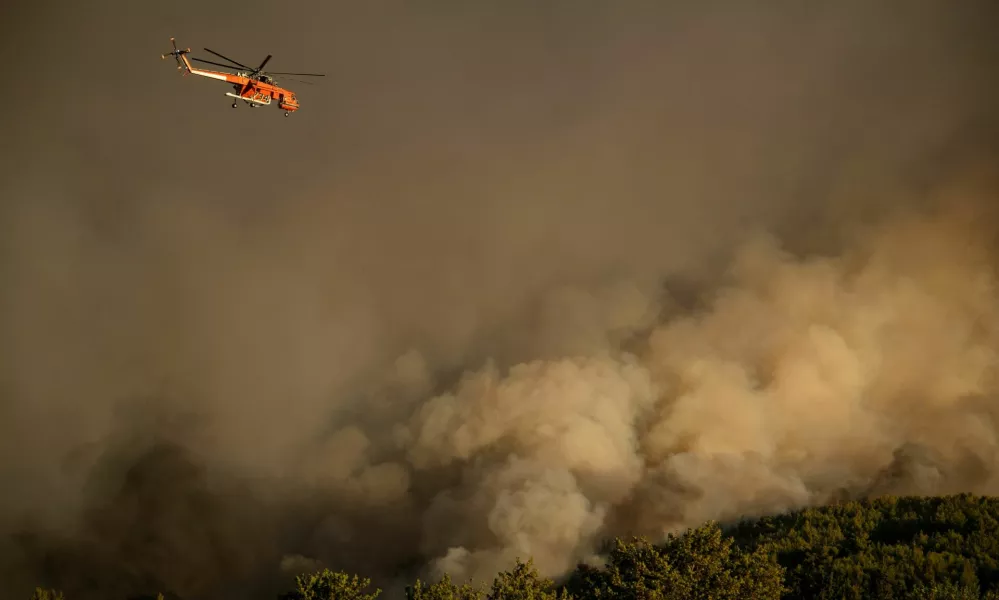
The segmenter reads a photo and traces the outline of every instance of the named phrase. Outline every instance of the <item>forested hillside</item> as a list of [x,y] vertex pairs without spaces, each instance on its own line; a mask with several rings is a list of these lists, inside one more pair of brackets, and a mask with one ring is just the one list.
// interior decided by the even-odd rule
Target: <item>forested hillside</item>
[[[607,565],[601,569],[581,565],[561,582],[540,578],[529,557],[507,572],[499,573],[491,585],[476,587],[445,579],[434,583],[416,582],[405,593],[409,600],[535,599],[582,600],[613,598],[641,600],[676,600],[690,598],[775,600],[808,598],[956,600],[999,599],[999,499],[961,495],[929,498],[887,498],[829,506],[722,526],[710,523],[655,545],[642,539],[614,540],[607,548]],[[296,587],[280,600],[369,600],[389,597],[361,575],[326,570],[298,577]],[[65,598],[60,591],[38,588],[33,600],[53,600]]]

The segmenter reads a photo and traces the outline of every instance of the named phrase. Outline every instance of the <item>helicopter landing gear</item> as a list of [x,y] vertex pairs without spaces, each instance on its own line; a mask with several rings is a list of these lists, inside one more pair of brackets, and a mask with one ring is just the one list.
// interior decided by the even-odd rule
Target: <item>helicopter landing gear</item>
[[231,105],[233,109],[237,108],[237,103],[235,102]]
[[290,114],[290,112],[285,112],[284,115],[286,117],[288,117]]

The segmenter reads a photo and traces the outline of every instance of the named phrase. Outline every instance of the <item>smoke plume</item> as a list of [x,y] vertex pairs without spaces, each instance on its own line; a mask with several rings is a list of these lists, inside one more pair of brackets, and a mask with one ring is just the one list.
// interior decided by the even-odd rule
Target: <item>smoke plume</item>
[[[713,519],[728,520],[872,494],[999,493],[999,318],[995,68],[994,3],[906,3],[904,11],[846,1],[825,7],[582,6],[471,3],[440,12],[392,2],[350,7],[306,1],[290,15],[282,6],[208,3],[194,17],[110,0],[96,7],[71,2],[45,19],[29,10],[5,42],[40,48],[31,61],[11,67],[35,96],[29,118],[10,123],[0,185],[0,520],[0,590],[20,598],[37,583],[60,587],[74,600],[161,590],[185,598],[273,598],[299,572],[324,566],[355,571],[390,589],[441,573],[482,580],[530,555],[548,577],[594,561],[608,536],[666,534]],[[298,90],[304,109],[288,120],[268,111],[231,110],[220,86],[183,77],[156,59],[170,38],[248,60],[271,53],[275,70],[326,70],[330,82]],[[97,53],[132,47],[118,70],[94,72],[78,51],[84,44]],[[66,106],[66,89],[90,90]],[[266,47],[246,31],[270,31]]]

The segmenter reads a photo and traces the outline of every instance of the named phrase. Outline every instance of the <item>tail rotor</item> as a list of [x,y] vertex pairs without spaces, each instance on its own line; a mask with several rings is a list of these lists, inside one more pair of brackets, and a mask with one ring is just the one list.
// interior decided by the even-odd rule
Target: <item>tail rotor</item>
[[191,48],[182,49],[178,49],[175,40],[172,36],[170,39],[174,51],[161,55],[161,59],[165,59],[169,56],[174,56],[177,63],[177,70],[184,70],[184,64],[180,57],[191,52]]

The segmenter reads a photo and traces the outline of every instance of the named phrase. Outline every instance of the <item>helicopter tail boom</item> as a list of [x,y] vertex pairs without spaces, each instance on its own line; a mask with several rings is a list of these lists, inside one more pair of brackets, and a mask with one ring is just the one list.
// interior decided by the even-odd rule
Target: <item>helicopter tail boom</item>
[[184,75],[191,74],[242,85],[243,85],[249,80],[240,74],[236,74],[202,69],[192,66],[191,62],[185,55],[191,52],[191,48],[181,49],[177,48],[174,38],[171,38],[171,43],[175,49],[171,52],[161,55],[162,60],[172,55],[176,60],[178,70],[184,71]]

